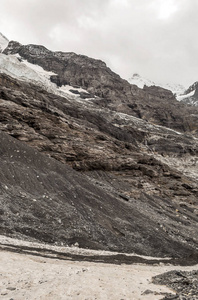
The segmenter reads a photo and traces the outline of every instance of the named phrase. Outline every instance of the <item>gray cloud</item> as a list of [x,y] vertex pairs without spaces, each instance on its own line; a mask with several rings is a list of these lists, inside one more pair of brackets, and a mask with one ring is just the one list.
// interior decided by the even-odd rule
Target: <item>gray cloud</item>
[[138,72],[143,76],[159,82],[179,82],[188,85],[198,80],[196,61],[198,61],[198,42],[196,38],[196,32],[198,25],[197,13],[198,9],[198,0],[95,0],[1,0],[0,23],[0,31],[10,39],[17,40],[24,44],[31,43],[43,44],[50,49],[54,50],[71,51],[102,59],[115,71],[125,78],[130,77],[134,72]]

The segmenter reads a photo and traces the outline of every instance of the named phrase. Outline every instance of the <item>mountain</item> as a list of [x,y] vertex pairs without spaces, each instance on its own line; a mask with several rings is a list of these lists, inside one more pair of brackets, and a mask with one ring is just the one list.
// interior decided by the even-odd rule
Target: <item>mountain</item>
[[180,97],[179,95],[179,97],[178,101],[179,100],[184,103],[190,105],[198,106],[198,83],[197,81],[193,84],[186,90],[185,91]]
[[107,67],[102,61],[73,53],[53,52],[43,46],[35,45],[22,45],[12,40],[0,56],[0,155],[1,169],[0,176],[1,188],[0,233],[18,238],[67,245],[78,244],[83,247],[166,257],[170,256],[183,258],[187,260],[198,255],[197,225],[198,217],[198,157],[198,111],[196,107],[189,107],[177,101],[171,91],[155,86],[145,86],[141,89],[121,78]]
[[158,85],[156,84],[152,81],[148,79],[141,77],[138,73],[134,73],[132,77],[128,79],[129,83],[134,84],[132,85],[136,85],[140,88],[143,89],[144,85],[148,86],[152,86],[156,85],[154,86]]
[[169,90],[175,95],[176,99],[182,103],[189,105],[196,106],[198,106],[198,81],[193,84],[187,89],[183,86],[180,84],[172,84],[166,83],[168,84],[157,83],[142,77],[139,74],[135,73],[131,78],[129,78],[128,82],[137,86],[142,89],[146,86],[149,87],[154,86],[161,87],[165,89]]
[[132,85],[109,69],[104,62],[81,55],[73,53],[53,52],[42,46],[34,45],[28,45],[24,46],[16,42],[11,41],[3,53],[7,55],[17,55],[19,59],[28,61],[41,67],[45,70],[57,74],[50,77],[51,81],[60,87],[67,85],[80,87],[87,91],[90,97],[100,97],[95,102],[98,106],[107,108],[116,111],[129,114],[133,116],[153,122],[158,125],[166,126],[179,131],[194,131],[198,124],[198,119],[194,113],[194,109],[188,108],[184,105],[178,103],[171,91],[158,87],[145,87],[143,90],[134,85]]
[[185,92],[185,87],[180,84],[160,83],[156,83],[152,81],[142,77],[138,74],[136,73],[130,78],[128,79],[129,83],[134,84],[143,89],[144,85],[149,86],[156,86],[161,87],[165,89],[170,90],[175,96],[176,94],[176,98],[178,101],[178,96],[179,96]]

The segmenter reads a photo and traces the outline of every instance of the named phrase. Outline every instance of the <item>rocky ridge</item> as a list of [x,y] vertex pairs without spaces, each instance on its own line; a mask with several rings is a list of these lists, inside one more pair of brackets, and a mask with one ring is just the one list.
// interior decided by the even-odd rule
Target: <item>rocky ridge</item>
[[87,92],[100,98],[94,102],[100,107],[105,107],[115,111],[126,113],[159,125],[162,125],[177,130],[194,132],[194,128],[197,128],[198,122],[198,110],[178,103],[171,91],[162,88],[154,87],[146,87],[142,90],[135,85],[131,85],[128,81],[124,80],[118,75],[111,71],[104,62],[81,55],[73,53],[53,52],[42,46],[32,45],[23,46],[17,42],[11,41],[3,53],[7,54],[18,55],[29,62],[40,66],[47,71],[53,72],[57,75],[52,76],[51,80],[59,86],[68,84],[72,86],[79,86],[88,91]]
[[[2,166],[1,173],[1,198],[4,204],[1,214],[1,233],[53,243],[71,244],[77,242],[83,247],[117,250],[128,252],[134,251],[146,255],[185,257],[197,257],[197,229],[198,189],[197,156],[198,148],[196,111],[177,102],[170,91],[155,87],[146,87],[142,90],[131,85],[107,68],[103,62],[72,53],[52,52],[41,46],[30,45],[23,46],[15,42],[10,42],[3,55],[18,55],[19,62],[25,59],[42,67],[47,71],[55,73],[50,79],[58,86],[68,85],[73,87],[69,94],[59,95],[37,84],[17,79],[4,73],[0,73],[0,128],[2,132],[1,157]],[[83,94],[77,93],[80,87],[84,89]],[[41,152],[34,151],[30,146]],[[68,165],[79,172],[73,171]],[[27,170],[24,175],[21,170]],[[7,133],[15,139],[9,138]]]
[[198,106],[198,82],[193,83],[187,90],[184,86],[183,86],[179,84],[164,84],[156,83],[152,81],[142,77],[138,74],[136,73],[130,78],[129,78],[128,82],[134,85],[134,84],[143,89],[147,87],[151,87],[156,90],[164,89],[172,91],[177,100],[186,105],[193,106]]
[[159,87],[172,91],[172,92],[176,97],[182,94],[185,92],[185,88],[183,85],[179,84],[175,84],[167,83],[165,84],[161,83],[157,83],[148,79],[144,78],[138,74],[136,73],[134,73],[132,77],[128,79],[129,83],[134,84],[141,88],[143,88],[145,85],[149,87],[150,86],[155,86]]
[[190,86],[184,93],[185,94],[181,95],[181,98],[180,96],[182,102],[186,104],[191,105],[198,106],[198,82],[196,82]]

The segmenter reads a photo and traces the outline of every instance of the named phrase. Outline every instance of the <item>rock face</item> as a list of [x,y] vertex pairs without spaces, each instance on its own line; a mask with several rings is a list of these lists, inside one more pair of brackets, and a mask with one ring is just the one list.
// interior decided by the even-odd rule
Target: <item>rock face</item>
[[136,73],[134,73],[132,77],[128,79],[128,82],[132,84],[134,84],[143,89],[144,86],[151,87],[149,86],[154,86],[163,88],[168,90],[172,92],[177,98],[177,96],[182,94],[185,92],[185,88],[184,86],[180,84],[162,83],[152,81],[143,77]]
[[90,93],[102,98],[95,102],[101,107],[107,107],[110,109],[129,114],[141,118],[159,125],[166,126],[181,131],[194,131],[198,126],[198,109],[188,108],[177,101],[174,95],[169,91],[159,87],[145,87],[143,90],[123,79],[108,68],[105,63],[99,60],[93,59],[83,55],[78,55],[74,53],[53,52],[42,46],[32,45],[28,45],[24,46],[16,42],[11,41],[3,53],[8,54],[17,54],[31,63],[36,64],[44,68],[45,70],[54,72],[57,76],[52,76],[52,81],[61,86],[67,84],[74,86],[80,86],[85,89]]
[[[160,197],[155,197],[144,194],[138,200],[123,197],[114,186],[118,185],[119,179],[114,178],[114,182],[109,186],[101,181],[95,181],[73,170],[67,166],[40,154],[33,149],[1,132],[0,136],[1,140],[0,156],[1,166],[1,234],[23,238],[27,237],[45,242],[52,243],[56,242],[70,245],[77,242],[82,247],[87,247],[97,249],[107,249],[128,252],[136,251],[142,254],[161,256],[165,254],[188,258],[189,255],[195,254],[195,244],[192,235],[196,228],[196,223],[192,219],[190,225],[188,220],[190,213],[182,206],[176,214],[176,205],[166,202]],[[112,179],[105,173],[98,173],[107,178]],[[182,238],[178,236],[178,230],[182,231]],[[176,224],[180,219],[181,225]],[[187,238],[188,242],[181,242]],[[187,219],[183,219],[185,215]]]
[[198,106],[198,82],[196,82],[192,85],[185,91],[184,96],[182,100],[184,103],[196,106]]
[[[196,110],[177,102],[170,91],[156,87],[146,87],[142,90],[130,84],[108,69],[103,62],[72,53],[52,52],[41,46],[30,45],[24,46],[11,41],[4,53],[20,55],[19,61],[25,59],[55,73],[50,79],[59,86],[71,84],[75,93],[60,95],[41,86],[0,73],[0,121],[1,199],[2,204],[0,229],[2,234],[54,243],[71,244],[77,242],[84,247],[132,252],[133,251],[146,255],[185,257],[192,255],[197,258],[198,184],[198,141],[196,136],[198,131]],[[85,90],[83,96],[77,93],[79,86]]]
[[176,292],[176,294],[174,295],[168,295],[162,300],[174,299],[178,299],[194,300],[198,299],[198,272],[196,271],[187,272],[183,271],[171,271],[161,275],[155,276],[153,279],[153,283],[158,284],[165,284]]

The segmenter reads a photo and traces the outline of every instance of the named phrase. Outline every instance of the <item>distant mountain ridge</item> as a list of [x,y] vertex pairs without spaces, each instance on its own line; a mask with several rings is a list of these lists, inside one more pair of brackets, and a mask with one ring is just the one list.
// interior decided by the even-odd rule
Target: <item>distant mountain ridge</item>
[[176,84],[166,83],[167,84],[157,83],[155,82],[145,78],[136,73],[134,73],[132,77],[127,80],[132,84],[136,84],[138,87],[142,88],[145,86],[143,85],[150,86],[158,86],[168,90],[172,91],[172,93],[177,95],[181,94],[185,91],[185,87],[184,86],[180,84]]
[[198,82],[193,83],[187,90],[183,85],[179,84],[175,84],[167,83],[168,84],[157,83],[148,79],[141,77],[138,73],[134,73],[132,77],[128,79],[129,83],[137,85],[138,87],[143,89],[144,86],[149,86],[147,87],[154,86],[158,86],[171,91],[175,95],[177,100],[182,102],[186,104],[195,105],[193,106],[198,106],[198,92],[196,92],[196,90],[198,91]]
[[186,104],[197,106],[198,106],[198,81],[197,81],[191,85],[183,94],[183,95],[178,96],[178,100]]

